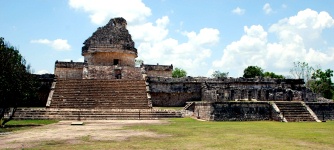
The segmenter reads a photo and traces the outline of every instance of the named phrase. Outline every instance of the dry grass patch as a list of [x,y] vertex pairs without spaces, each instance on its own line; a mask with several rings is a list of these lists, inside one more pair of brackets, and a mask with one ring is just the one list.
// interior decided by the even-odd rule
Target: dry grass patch
[[[158,120],[127,120],[91,122],[87,122],[83,127],[76,126],[75,130],[70,126],[63,122],[52,125],[48,125],[46,129],[38,127],[38,130],[33,129],[35,132],[48,131],[50,136],[57,132],[63,137],[68,137],[61,139],[58,144],[56,139],[39,139],[38,144],[30,147],[34,149],[334,149],[334,121],[323,123],[308,122],[300,123],[287,123],[263,121],[259,122],[213,122],[199,121],[189,118],[180,118],[182,119]],[[63,132],[59,133],[58,126]],[[39,133],[37,136],[46,137]]]

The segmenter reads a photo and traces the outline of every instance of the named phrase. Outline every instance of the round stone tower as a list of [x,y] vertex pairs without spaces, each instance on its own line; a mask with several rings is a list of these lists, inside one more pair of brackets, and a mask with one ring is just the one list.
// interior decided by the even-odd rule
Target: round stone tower
[[135,67],[135,59],[137,56],[137,50],[134,46],[135,44],[131,37],[131,36],[126,28],[127,23],[124,18],[114,18],[109,21],[105,26],[99,28],[83,43],[84,45],[82,48],[82,53],[88,65],[111,66],[109,65],[126,66]]
[[84,45],[82,48],[82,54],[85,60],[85,66],[83,72],[83,78],[86,79],[140,79],[141,77],[140,68],[135,68],[135,58],[137,58],[137,50],[134,46],[135,44],[126,28],[127,23],[124,18],[113,18],[104,26],[99,28],[83,43]]

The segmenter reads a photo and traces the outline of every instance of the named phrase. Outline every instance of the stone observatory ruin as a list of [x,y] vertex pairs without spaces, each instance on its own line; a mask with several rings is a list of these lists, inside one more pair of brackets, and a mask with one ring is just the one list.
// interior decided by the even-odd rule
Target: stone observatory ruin
[[[238,121],[272,120],[279,121],[317,121],[334,118],[334,102],[317,102],[317,96],[304,86],[304,81],[300,79],[285,79],[255,78],[251,79],[241,78],[216,78],[194,77],[172,78],[173,65],[146,64],[142,63],[138,68],[135,64],[135,60],[139,55],[129,32],[126,27],[128,22],[123,18],[113,18],[104,26],[97,29],[88,39],[84,41],[81,54],[84,58],[84,62],[72,62],[55,61],[54,79],[48,79],[50,88],[45,108],[18,108],[15,119],[136,119],[152,119],[189,116],[207,120],[229,121],[233,120]],[[155,109],[159,107],[185,107],[181,110],[165,109]]]
[[[127,23],[124,18],[114,18],[109,21],[105,26],[99,28],[83,43],[84,45],[82,48],[82,56],[84,56],[84,62],[61,62],[57,61],[55,64],[55,74],[58,78],[63,79],[131,79],[138,80],[142,79],[142,75],[141,68],[135,66],[135,60],[138,56],[137,49],[135,48],[135,44],[126,28]],[[152,65],[145,65],[141,67],[145,67],[149,74],[159,75],[164,75],[170,77],[172,72],[173,68],[172,66]]]

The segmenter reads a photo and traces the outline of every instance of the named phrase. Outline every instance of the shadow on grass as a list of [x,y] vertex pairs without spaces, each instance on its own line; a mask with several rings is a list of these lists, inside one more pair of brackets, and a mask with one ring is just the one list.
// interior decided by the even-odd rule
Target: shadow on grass
[[10,132],[23,129],[35,127],[39,126],[43,126],[42,125],[36,124],[23,124],[21,125],[5,125],[5,127],[1,128],[0,129],[0,133]]

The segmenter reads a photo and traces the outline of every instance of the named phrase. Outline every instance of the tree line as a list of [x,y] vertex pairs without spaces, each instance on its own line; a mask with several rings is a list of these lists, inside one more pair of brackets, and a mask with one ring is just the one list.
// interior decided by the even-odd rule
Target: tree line
[[[20,53],[18,49],[12,46],[7,42],[5,42],[4,38],[0,37],[0,126],[3,127],[7,122],[11,120],[18,106],[23,104],[32,99],[36,99],[36,90],[38,82],[34,77],[31,72],[30,65],[26,65],[26,61]],[[5,115],[10,115],[6,117]]]

